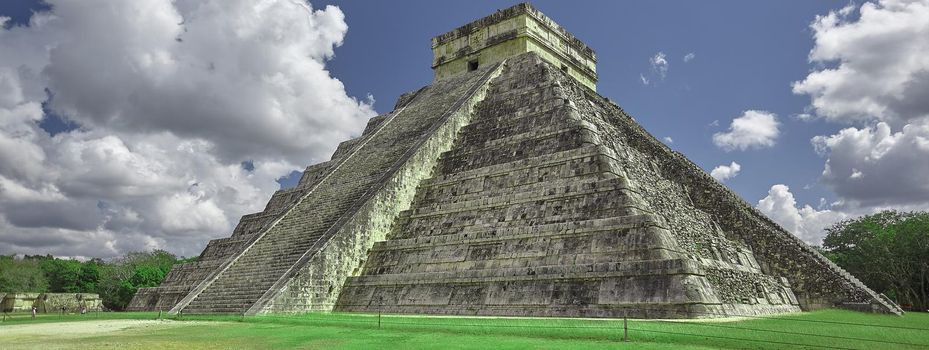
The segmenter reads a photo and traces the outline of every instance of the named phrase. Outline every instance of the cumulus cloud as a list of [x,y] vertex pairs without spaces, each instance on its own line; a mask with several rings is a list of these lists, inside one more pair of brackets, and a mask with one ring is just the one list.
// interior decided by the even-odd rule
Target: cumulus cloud
[[924,53],[929,52],[929,1],[909,1],[888,0],[875,3],[865,1],[858,10],[859,16],[855,17],[855,6],[851,5],[819,17],[810,25],[814,35],[814,45],[808,60],[820,66],[802,80],[793,84],[793,92],[810,96],[813,108],[818,115],[831,120],[848,122],[877,120],[887,122],[897,127],[909,122],[929,117],[929,69],[929,57]]
[[[346,97],[342,83],[330,77],[323,62],[333,56],[333,48],[340,44],[347,29],[343,14],[336,7],[310,13],[293,2],[283,1],[254,4],[250,2],[219,2],[193,3],[152,0],[97,7],[83,2],[64,2],[53,7],[59,15],[54,25],[69,29],[50,52],[50,64],[44,68],[50,90],[56,95],[51,101],[54,109],[83,125],[105,126],[116,131],[147,130],[164,130],[183,137],[209,140],[216,146],[215,153],[230,161],[264,156],[270,153],[298,157],[310,150],[316,158],[326,157],[328,147],[360,129],[371,112],[356,100]],[[96,39],[114,31],[121,34],[105,40]]]
[[793,83],[793,93],[811,96],[811,105],[794,118],[804,121],[817,119],[856,124],[831,135],[816,136],[811,141],[816,152],[826,159],[820,181],[834,192],[838,199],[829,205],[822,203],[817,210],[808,205],[799,207],[786,185],[773,185],[767,197],[758,202],[758,209],[811,244],[820,244],[825,228],[837,221],[886,209],[909,210],[929,210],[929,121],[929,61],[925,54],[929,48],[929,1],[904,1],[888,0],[857,5],[851,4],[816,18],[811,25],[814,35],[814,46],[808,57],[814,68],[803,80]]
[[666,136],[661,139],[667,144],[673,144],[674,142],[673,138],[669,136]]
[[725,132],[715,133],[713,136],[713,141],[715,145],[727,151],[738,150],[744,150],[754,148],[764,148],[774,146],[779,135],[779,128],[780,124],[775,114],[770,112],[757,110],[747,110],[739,117],[734,119],[731,123],[729,129]]
[[689,53],[687,53],[684,57],[683,55],[683,60],[686,64],[687,63],[691,61],[695,58],[695,53],[691,52]]
[[807,205],[799,207],[788,186],[781,184],[771,186],[767,196],[758,202],[756,208],[787,230],[811,245],[821,245],[822,240],[825,236],[825,229],[834,224],[849,217],[849,215],[841,211],[836,211],[828,209],[819,210]]
[[[374,114],[369,101],[360,101],[347,95],[341,82],[330,76],[325,66],[348,31],[341,11],[335,6],[316,11],[300,1],[232,1],[144,0],[124,2],[95,1],[50,1],[52,11],[34,14],[28,26],[14,26],[0,30],[0,124],[0,253],[18,253],[108,257],[134,250],[161,248],[185,255],[197,254],[208,239],[227,236],[240,215],[260,210],[278,185],[274,180],[308,164],[326,159],[337,143],[361,131],[367,119]],[[42,105],[80,128],[52,136],[39,126],[45,116]]]
[[925,54],[929,49],[929,1],[883,1],[856,6],[852,4],[818,17],[811,25],[814,35],[814,46],[809,55],[810,61],[818,66],[806,78],[793,84],[793,93],[809,95],[812,103],[804,112],[803,119],[822,118],[827,120],[858,124],[833,134],[814,137],[811,141],[816,151],[826,159],[820,180],[838,196],[841,209],[868,213],[883,209],[922,210],[929,209],[929,152],[929,80],[929,59]]
[[831,136],[817,136],[811,140],[816,151],[827,158],[821,180],[842,198],[856,202],[863,206],[924,205],[929,208],[929,135],[929,123],[911,124],[904,126],[900,132],[893,132],[888,124],[882,122],[873,127],[855,128],[846,128]]
[[711,171],[710,175],[718,181],[723,182],[738,175],[741,169],[741,165],[734,161],[729,165],[720,165],[716,167]]

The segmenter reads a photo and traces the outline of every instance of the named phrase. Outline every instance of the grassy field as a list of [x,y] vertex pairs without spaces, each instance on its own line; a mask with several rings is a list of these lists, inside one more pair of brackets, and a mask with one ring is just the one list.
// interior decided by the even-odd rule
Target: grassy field
[[227,316],[193,316],[157,321],[158,313],[106,313],[83,315],[43,315],[33,321],[27,314],[16,314],[0,323],[0,348],[9,349],[35,348],[48,349],[86,348],[155,349],[297,348],[306,349],[506,349],[666,349],[746,349],[820,348],[843,349],[929,349],[929,313],[910,313],[902,317],[867,314],[836,310],[782,316],[721,321],[661,321],[629,320],[628,325],[629,342],[623,342],[623,320],[444,317],[385,316],[369,315],[347,314],[315,314],[296,316],[231,317]]

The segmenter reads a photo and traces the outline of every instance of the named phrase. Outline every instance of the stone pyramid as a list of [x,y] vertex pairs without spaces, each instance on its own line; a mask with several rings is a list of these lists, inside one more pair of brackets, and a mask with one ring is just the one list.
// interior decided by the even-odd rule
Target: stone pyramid
[[211,241],[197,261],[174,268],[160,287],[140,290],[129,308],[191,313],[296,313],[314,311],[347,311],[471,315],[684,318],[771,314],[830,307],[897,313],[899,309],[764,216],[687,159],[651,136],[618,106],[596,93],[595,52],[528,4],[518,4],[433,39],[435,83],[400,97],[393,112],[372,118],[361,137],[341,143],[330,161],[308,167],[297,187],[275,193],[263,212],[244,216],[231,237]]

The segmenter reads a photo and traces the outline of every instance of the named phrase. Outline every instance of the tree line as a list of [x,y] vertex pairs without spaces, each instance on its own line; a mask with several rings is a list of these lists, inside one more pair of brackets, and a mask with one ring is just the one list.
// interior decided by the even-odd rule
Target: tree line
[[827,234],[823,241],[822,252],[830,259],[877,292],[883,293],[906,309],[920,311],[929,310],[929,212],[900,212],[890,210],[840,222],[827,229]]
[[50,255],[28,255],[21,257],[0,255],[0,292],[9,293],[94,293],[99,294],[105,307],[111,310],[124,310],[139,288],[158,286],[172,267],[176,264],[195,260],[195,258],[184,259],[163,250],[157,250],[150,252],[135,252],[119,258],[108,261],[93,259],[86,261],[56,258]]

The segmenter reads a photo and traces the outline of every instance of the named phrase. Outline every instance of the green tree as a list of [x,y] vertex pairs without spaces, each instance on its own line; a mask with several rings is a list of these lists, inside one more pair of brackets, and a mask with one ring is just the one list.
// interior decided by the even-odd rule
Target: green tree
[[118,293],[122,282],[127,280],[131,275],[131,271],[129,271],[129,267],[119,260],[115,260],[102,265],[99,270],[100,276],[97,286],[97,292],[100,296],[102,302],[106,308],[113,310],[121,310],[126,306],[118,300],[120,300]]
[[18,259],[11,256],[0,256],[0,292],[12,293],[19,292],[32,292],[37,293],[46,292],[48,288],[48,282],[46,277],[40,266],[40,261],[26,258]]
[[914,212],[904,213],[893,211],[885,211],[879,213],[837,223],[828,229],[823,244],[823,249],[827,257],[857,277],[876,291],[884,293],[901,304],[919,310],[926,310],[929,305],[929,212]]
[[80,288],[81,270],[82,267],[80,262],[75,260],[53,259],[42,261],[41,267],[48,279],[49,283],[49,291],[56,293],[76,293],[81,292]]
[[100,277],[100,268],[99,266],[102,261],[96,260],[90,260],[92,261],[85,262],[81,264],[77,285],[79,292],[86,293],[97,293],[97,287]]
[[51,292],[74,293],[97,293],[101,296],[104,306],[113,310],[123,310],[139,288],[158,286],[174,265],[183,262],[195,261],[195,258],[179,259],[171,253],[161,250],[149,252],[134,252],[108,262],[97,258],[84,262],[68,259],[57,259],[52,256],[26,256],[22,258],[15,258],[11,256],[0,256],[0,292]]
[[136,267],[132,276],[127,280],[121,282],[118,290],[116,303],[123,308],[127,306],[139,288],[152,287],[158,286],[164,278],[166,273],[159,266],[144,265]]
[[161,250],[156,250],[151,252],[133,252],[120,259],[116,259],[102,266],[99,271],[100,277],[97,289],[105,306],[110,309],[117,310],[123,310],[128,305],[138,288],[158,286],[173,266],[180,261],[174,254]]

